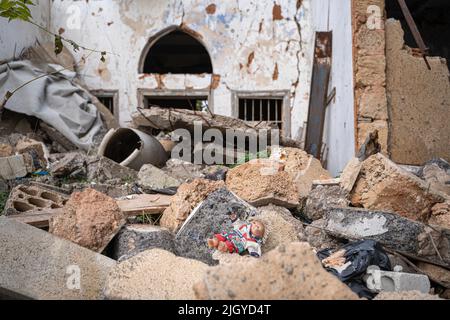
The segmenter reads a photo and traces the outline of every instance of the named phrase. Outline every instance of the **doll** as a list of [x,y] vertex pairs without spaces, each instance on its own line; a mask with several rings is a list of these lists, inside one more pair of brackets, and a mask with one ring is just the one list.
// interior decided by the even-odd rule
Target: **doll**
[[246,222],[236,219],[236,215],[232,215],[232,220],[234,217],[233,230],[229,232],[223,232],[219,234],[215,234],[213,238],[207,240],[209,248],[214,248],[222,252],[236,253],[241,254],[247,251],[253,257],[261,257],[261,246],[266,230],[265,226],[262,221],[254,219],[250,222]]

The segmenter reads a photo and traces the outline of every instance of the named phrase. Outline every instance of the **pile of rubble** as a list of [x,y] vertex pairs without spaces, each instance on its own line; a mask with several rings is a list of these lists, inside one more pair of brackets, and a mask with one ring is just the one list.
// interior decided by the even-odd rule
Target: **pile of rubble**
[[[280,151],[264,159],[255,159],[236,166],[198,165],[167,157],[174,145],[151,137],[152,143],[165,153],[152,163],[146,161],[143,144],[121,156],[119,148],[129,148],[129,141],[115,141],[111,133],[104,138],[117,144],[112,147],[100,145],[97,155],[75,150],[53,154],[45,143],[22,135],[16,142],[0,144],[0,170],[3,192],[9,193],[0,222],[0,296],[42,299],[368,299],[429,299],[450,298],[450,165],[442,159],[433,160],[419,168],[399,166],[367,144],[358,158],[351,160],[339,178],[333,179],[317,159],[292,145],[281,147]],[[264,236],[259,241],[261,252],[254,254],[232,254],[208,247],[208,239],[234,228],[237,220],[252,223],[257,221],[264,226]],[[167,125],[159,112],[145,116],[149,122]],[[179,127],[191,122],[180,115],[175,124]],[[140,127],[146,123],[139,114]]]

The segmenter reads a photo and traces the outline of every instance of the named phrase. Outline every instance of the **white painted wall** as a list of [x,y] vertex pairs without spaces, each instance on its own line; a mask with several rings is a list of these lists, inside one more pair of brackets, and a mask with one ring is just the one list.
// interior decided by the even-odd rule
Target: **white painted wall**
[[311,8],[314,24],[315,31],[333,31],[333,52],[331,78],[329,92],[336,86],[336,96],[334,100],[328,107],[326,117],[326,122],[324,131],[324,140],[328,149],[328,170],[335,176],[339,175],[347,163],[355,154],[354,121],[354,109],[352,43],[351,8],[351,0],[314,0]]
[[[22,51],[24,49],[35,44],[38,39],[41,43],[49,40],[49,35],[33,25],[22,21],[14,21],[8,22],[8,20],[0,16],[0,61],[5,60],[9,60],[15,57],[18,57]],[[32,7],[32,12],[33,20],[44,27],[48,28],[50,21],[50,0],[35,0],[34,2],[36,5]]]
[[[100,62],[98,55],[91,55],[81,70],[81,74],[91,89],[119,89],[120,98],[120,122],[125,126],[130,119],[130,113],[137,109],[137,88],[157,89],[158,83],[155,75],[142,75],[138,73],[138,64],[141,53],[149,38],[167,27],[184,25],[198,33],[211,56],[215,74],[220,75],[220,85],[213,91],[214,113],[231,115],[232,90],[287,90],[291,92],[292,122],[292,136],[297,137],[307,117],[310,77],[312,64],[310,0],[304,0],[302,6],[297,10],[297,0],[278,0],[283,19],[273,21],[274,0],[206,1],[202,0],[121,0],[73,1],[54,0],[52,6],[51,28],[55,31],[62,27],[66,30],[64,36],[75,40],[85,46],[113,52],[118,55],[109,55],[105,64]],[[166,89],[183,89],[188,86],[198,89],[208,88],[210,81],[208,77],[175,75],[164,76],[163,84]],[[207,15],[206,7],[212,3],[216,3],[216,13]],[[254,61],[247,67],[248,57],[254,51]],[[278,65],[278,79],[272,80],[276,64]]]

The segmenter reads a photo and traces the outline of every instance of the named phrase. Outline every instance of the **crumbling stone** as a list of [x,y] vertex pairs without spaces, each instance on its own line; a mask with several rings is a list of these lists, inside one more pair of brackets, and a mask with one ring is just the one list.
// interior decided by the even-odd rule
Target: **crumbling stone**
[[31,212],[37,212],[45,210],[62,208],[68,200],[67,196],[61,193],[48,189],[37,186],[29,185],[20,185],[13,188],[5,205],[5,215],[13,215]]
[[285,170],[291,177],[297,187],[297,189],[300,198],[305,198],[308,196],[313,184],[313,180],[319,180],[330,179],[331,177],[330,173],[323,168],[319,160],[308,154],[303,150],[295,148],[289,148],[282,148],[281,152],[286,155],[285,164]]
[[260,259],[251,259],[247,261],[233,264],[226,264],[208,268],[203,281],[195,285],[195,294],[198,299],[225,300],[272,300],[283,299],[302,300],[357,299],[356,295],[344,284],[332,275],[326,272],[308,244],[299,242],[280,246],[276,249],[269,252]]
[[432,228],[425,224],[405,218],[393,213],[352,208],[331,208],[326,214],[324,218],[326,222],[325,227],[326,232],[334,236],[346,239],[352,239],[357,240],[366,239],[375,240],[387,248],[406,254],[413,257],[440,265],[450,264],[450,230],[434,226]]
[[181,182],[174,178],[169,175],[162,170],[150,164],[145,164],[140,170],[138,176],[138,184],[143,187],[155,190],[157,190],[180,186]]
[[331,185],[332,186],[320,185],[316,185],[309,194],[306,204],[304,212],[307,218],[313,220],[317,220],[322,218],[326,212],[328,208],[335,206],[336,207],[347,207],[349,204],[348,193],[339,186]]
[[429,263],[418,261],[416,264],[417,267],[424,272],[431,278],[435,279],[449,286],[450,286],[450,271],[447,269]]
[[152,249],[143,252],[133,257],[118,264],[111,272],[106,282],[104,293],[107,299],[116,300],[192,300],[195,298],[193,288],[193,284],[201,280],[207,267],[207,265],[199,261],[177,257],[172,253],[159,249]]
[[114,241],[114,259],[123,261],[130,258],[146,250],[154,248],[159,248],[167,251],[174,252],[173,234],[167,229],[152,225],[141,224],[126,225],[117,235]]
[[299,196],[295,185],[290,175],[284,171],[269,171],[271,168],[271,163],[260,160],[258,163],[246,163],[238,166],[228,172],[226,180],[227,187],[233,192],[246,201],[255,206],[264,206],[270,204],[291,208],[296,207],[298,203]]
[[[28,138],[24,138],[19,140],[15,147],[16,152],[19,154],[28,155],[29,157],[29,165],[33,168],[32,171],[40,169],[46,168],[48,164],[47,157],[48,152],[46,149],[45,145],[41,142]],[[26,155],[26,159],[28,158]]]
[[105,183],[107,182],[111,184],[112,180],[117,180],[121,181],[117,184],[123,184],[124,182],[133,183],[138,179],[138,172],[132,169],[121,165],[110,159],[106,157],[101,156],[97,156],[88,160],[87,169],[87,176],[88,180],[92,181],[96,181],[98,183]]
[[431,216],[428,222],[431,225],[435,225],[439,226],[443,228],[450,229],[450,200],[445,201],[447,202],[439,203],[433,206]]
[[176,179],[183,182],[189,182],[195,179],[205,178],[202,172],[202,166],[198,165],[178,159],[173,158],[166,161],[166,165],[163,169],[167,174]]
[[208,248],[207,244],[207,240],[215,234],[232,229],[232,221],[230,218],[231,210],[236,213],[239,219],[246,220],[251,216],[256,215],[256,209],[250,206],[225,188],[221,188],[211,194],[194,210],[176,235],[175,242],[177,254],[184,257],[196,259],[209,264],[214,264],[217,262],[212,259],[213,250]]
[[75,177],[86,176],[87,171],[86,168],[87,163],[86,162],[87,158],[85,154],[81,152],[72,152],[64,154],[63,158],[51,164],[51,175],[57,178],[69,177]]
[[342,173],[340,177],[340,185],[342,189],[349,193],[351,192],[361,171],[362,163],[358,158],[354,157],[347,164]]
[[9,157],[13,155],[14,153],[13,149],[11,145],[7,144],[0,143],[0,158],[5,157]]
[[450,196],[450,164],[446,161],[442,159],[435,159],[428,162],[423,166],[419,172],[419,175],[428,183],[430,187],[441,192],[445,193]]
[[183,183],[178,189],[177,193],[173,198],[169,208],[166,209],[163,214],[160,221],[160,225],[168,229],[173,232],[177,232],[180,227],[186,220],[193,209],[211,193],[225,186],[224,181],[213,181],[202,179],[196,179],[190,183]]
[[6,157],[0,158],[0,178],[4,180],[12,180],[18,178],[23,178],[29,173],[26,165],[25,160],[23,155],[15,155],[17,156]]
[[305,239],[303,224],[300,221],[293,217],[289,210],[285,208],[272,205],[269,206],[258,208],[258,212],[255,219],[261,220],[264,224],[268,233],[267,238],[262,247],[262,252],[264,253],[273,249],[282,244],[287,244]]
[[99,254],[76,245],[68,241],[54,236],[49,233],[28,225],[17,222],[9,218],[0,217],[0,270],[0,292],[5,290],[11,294],[13,298],[49,299],[54,300],[91,299],[103,299],[102,289],[107,276],[111,268],[115,265],[115,261]]
[[351,201],[354,206],[361,206],[367,209],[392,211],[402,216],[415,220],[426,222],[431,214],[431,208],[437,203],[445,201],[445,195],[434,190],[430,190],[427,184],[419,178],[402,169],[386,157],[381,154],[370,156],[362,165],[361,171],[351,196]]
[[305,227],[305,233],[307,241],[310,245],[318,251],[329,248],[335,248],[341,246],[339,240],[330,235],[322,229],[326,227],[326,222],[324,219],[320,219],[314,221],[309,225]]
[[55,235],[73,242],[92,250],[101,252],[125,223],[125,220],[115,200],[106,195],[92,189],[86,189],[85,191],[73,193],[64,208],[64,214],[58,215],[50,220],[50,225],[49,232]]

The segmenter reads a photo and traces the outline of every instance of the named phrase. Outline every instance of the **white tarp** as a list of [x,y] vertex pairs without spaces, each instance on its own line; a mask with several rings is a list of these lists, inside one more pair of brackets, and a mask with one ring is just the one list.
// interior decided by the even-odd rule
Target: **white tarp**
[[103,126],[100,114],[97,109],[91,102],[89,96],[86,91],[78,86],[72,81],[77,73],[67,70],[61,71],[51,75],[47,75],[64,68],[54,64],[39,64],[26,60],[22,60],[0,65],[0,102],[8,91],[12,91],[28,81],[40,76],[45,76],[29,83],[14,94],[6,104],[5,108],[15,112],[25,114],[36,117],[52,126],[73,143],[82,149],[87,150],[92,145],[93,139]]

